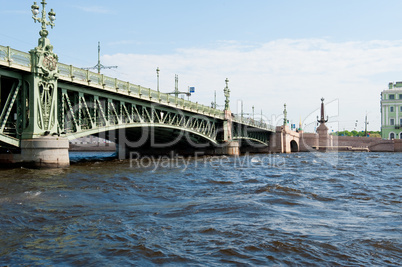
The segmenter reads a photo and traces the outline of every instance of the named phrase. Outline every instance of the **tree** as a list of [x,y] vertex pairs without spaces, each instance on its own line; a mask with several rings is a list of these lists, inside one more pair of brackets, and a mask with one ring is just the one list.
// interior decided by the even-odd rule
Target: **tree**
[[[355,130],[354,130],[350,132],[347,130],[343,130],[345,131],[340,131],[332,133],[332,135],[337,136],[354,136],[365,137],[364,132],[365,131],[359,132],[358,132]],[[368,134],[371,137],[381,137],[381,135],[379,131],[369,131]]]

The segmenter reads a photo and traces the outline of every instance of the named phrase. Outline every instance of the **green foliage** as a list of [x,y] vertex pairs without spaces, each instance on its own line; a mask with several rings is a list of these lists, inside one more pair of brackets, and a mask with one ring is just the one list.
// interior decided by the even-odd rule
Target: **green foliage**
[[[359,132],[355,130],[351,131],[346,130],[344,131],[340,131],[332,133],[332,135],[337,136],[354,136],[363,137],[365,136],[364,131]],[[368,135],[371,137],[381,137],[381,135],[380,131],[368,131]]]

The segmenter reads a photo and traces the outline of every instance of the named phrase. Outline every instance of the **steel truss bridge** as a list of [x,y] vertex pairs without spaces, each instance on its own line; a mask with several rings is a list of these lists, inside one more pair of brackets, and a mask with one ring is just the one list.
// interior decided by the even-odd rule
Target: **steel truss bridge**
[[97,135],[117,130],[127,130],[127,133],[134,133],[133,129],[151,128],[164,139],[169,139],[184,132],[194,143],[206,142],[215,145],[232,140],[240,140],[254,142],[268,146],[270,134],[275,131],[273,126],[248,118],[239,118],[234,116],[227,110],[220,110],[164,93],[69,65],[58,63],[58,57],[53,52],[48,39],[43,38],[42,50],[38,52],[36,48],[28,53],[21,52],[8,47],[0,46],[0,147],[21,147],[21,140],[28,138],[34,138],[47,135],[64,137],[70,140],[90,135]]

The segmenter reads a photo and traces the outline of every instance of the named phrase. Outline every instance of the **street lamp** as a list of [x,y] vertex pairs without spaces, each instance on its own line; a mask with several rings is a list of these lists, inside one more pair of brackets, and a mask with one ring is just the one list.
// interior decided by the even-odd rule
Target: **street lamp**
[[52,8],[48,14],[45,8],[46,4],[46,0],[42,0],[41,3],[42,8],[40,8],[35,1],[31,8],[33,21],[41,23],[41,29],[39,33],[40,37],[38,41],[38,46],[31,50],[30,49],[31,61],[32,84],[29,87],[30,96],[34,99],[32,103],[32,107],[29,112],[31,118],[33,118],[27,129],[27,136],[52,135],[57,134],[61,132],[57,122],[59,112],[56,99],[58,99],[58,88],[57,84],[58,78],[58,57],[53,51],[53,47],[47,37],[49,33],[46,26],[51,26],[52,29],[55,25],[56,15]]
[[56,13],[55,13],[52,8],[51,10],[48,14],[49,22],[46,18],[46,12],[45,8],[46,4],[46,0],[41,1],[42,7],[42,17],[38,17],[36,16],[40,13],[39,8],[39,7],[36,2],[31,6],[31,10],[33,15],[34,23],[38,22],[42,24],[42,29],[40,32],[40,36],[46,38],[48,34],[48,32],[46,28],[46,26],[51,26],[52,29],[55,25],[54,22],[56,19]]
[[32,12],[34,17],[39,14],[39,7],[36,3],[35,1],[34,3],[31,7]]
[[56,14],[53,10],[52,8],[51,10],[48,14],[50,22],[53,23],[53,27],[54,26],[54,22],[56,18],[55,19]]
[[261,108],[261,117],[260,122],[261,120],[261,124],[262,126],[263,118],[263,112]]
[[287,124],[287,117],[286,102],[284,105],[284,109],[283,113],[284,117],[283,124],[285,127]]
[[226,87],[224,88],[225,102],[225,110],[229,110],[230,94],[230,90],[228,86],[229,80],[230,79],[226,78],[225,83],[226,83]]
[[159,72],[160,70],[158,66],[156,70],[157,76],[157,90],[159,93]]

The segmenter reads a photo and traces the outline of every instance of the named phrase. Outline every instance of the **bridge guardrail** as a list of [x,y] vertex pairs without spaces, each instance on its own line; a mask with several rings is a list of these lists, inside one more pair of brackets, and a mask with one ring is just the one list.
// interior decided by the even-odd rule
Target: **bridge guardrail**
[[223,111],[206,106],[193,102],[179,98],[138,85],[133,84],[126,82],[100,74],[81,69],[70,65],[70,66],[62,63],[58,63],[60,76],[69,79],[76,79],[80,81],[110,89],[115,89],[119,91],[124,91],[140,98],[153,100],[163,104],[174,104],[178,107],[196,112],[200,110],[207,114],[224,119],[224,115]]
[[0,60],[5,61],[9,60],[8,59],[8,54],[6,49],[3,49],[6,47],[0,46]]
[[261,121],[258,121],[248,117],[240,117],[237,115],[235,115],[233,121],[240,123],[241,123],[256,127],[266,129],[273,131],[275,131],[275,127],[272,125],[265,123]]
[[[126,82],[113,78],[69,65],[58,63],[58,68],[60,77],[87,83],[90,85],[96,85],[106,89],[116,89],[114,90],[125,92],[143,99],[153,99],[153,100],[163,104],[174,105],[177,107],[192,111],[193,112],[199,112],[223,119],[224,119],[224,112],[221,110],[190,101],[180,98],[148,88]],[[0,45],[0,61],[7,62],[10,66],[14,65],[22,67],[25,69],[31,68],[31,54]],[[255,121],[250,118],[242,119],[235,117],[234,121],[273,131],[274,127],[265,123]]]
[[31,57],[29,53],[22,52],[11,48],[9,47],[0,46],[0,60],[7,62],[10,64],[17,65],[30,68],[31,66]]

